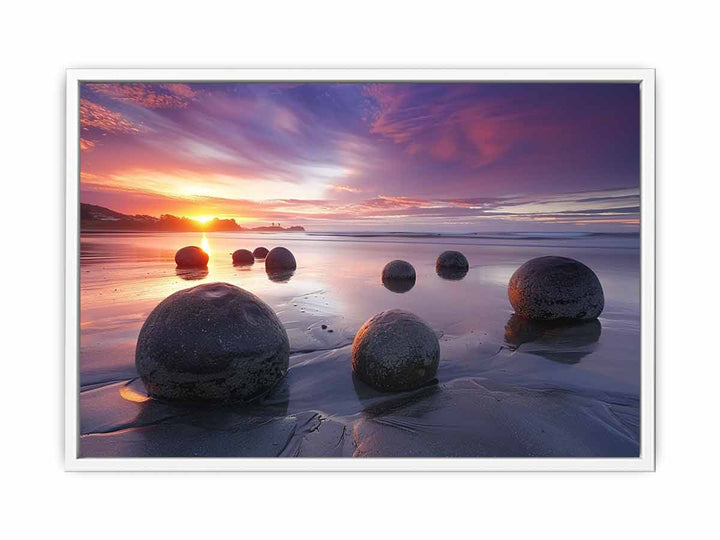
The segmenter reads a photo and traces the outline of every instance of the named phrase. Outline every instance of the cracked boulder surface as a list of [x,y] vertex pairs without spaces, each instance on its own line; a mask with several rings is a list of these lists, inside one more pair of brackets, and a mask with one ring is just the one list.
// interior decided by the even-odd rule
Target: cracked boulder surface
[[287,372],[289,360],[289,342],[287,333],[272,309],[252,293],[226,283],[211,283],[179,291],[165,299],[151,312],[140,331],[135,354],[135,365],[150,396],[164,399],[188,401],[250,401],[272,388]]
[[604,295],[602,286],[595,272],[581,262],[570,258],[553,256],[545,256],[529,260],[517,269],[510,279],[508,287],[508,296],[511,304],[520,317],[535,320],[588,320],[597,318],[604,309]]

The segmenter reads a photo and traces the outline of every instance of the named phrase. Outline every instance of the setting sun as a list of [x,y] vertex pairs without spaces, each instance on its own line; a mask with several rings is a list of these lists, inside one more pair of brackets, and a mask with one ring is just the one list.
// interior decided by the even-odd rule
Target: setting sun
[[204,224],[211,221],[216,218],[213,216],[206,215],[204,216],[196,216],[192,217],[192,219],[203,224]]

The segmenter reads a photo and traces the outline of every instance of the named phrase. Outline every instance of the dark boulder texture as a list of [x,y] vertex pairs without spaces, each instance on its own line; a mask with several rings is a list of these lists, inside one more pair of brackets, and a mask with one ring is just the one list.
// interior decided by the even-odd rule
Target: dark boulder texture
[[250,292],[226,283],[210,283],[176,292],[161,302],[148,316],[138,336],[135,357],[136,367],[150,395],[157,398],[187,401],[249,401],[263,394],[277,383],[287,372],[289,360],[289,343],[286,331],[271,308]]
[[436,261],[436,272],[441,278],[451,280],[459,280],[466,276],[469,269],[469,264],[467,259],[461,252],[449,250],[442,253]]
[[259,259],[265,259],[269,251],[267,248],[263,247],[258,247],[253,250],[253,254],[254,258]]
[[253,253],[246,249],[239,249],[232,253],[233,264],[239,266],[245,266],[254,264],[255,259]]
[[266,271],[269,273],[278,273],[283,274],[296,270],[297,264],[294,255],[287,249],[283,247],[277,247],[269,251],[266,257],[265,262]]
[[415,285],[416,277],[416,273],[414,267],[406,261],[400,260],[393,260],[384,267],[382,273],[382,281],[384,286],[389,290],[396,293],[403,293],[409,291]]
[[209,260],[209,257],[207,253],[199,247],[195,246],[186,246],[177,251],[175,255],[175,261],[178,268],[201,268],[206,267]]
[[429,325],[412,313],[396,309],[379,313],[364,323],[355,336],[352,347],[352,370],[362,381],[378,390],[388,392],[412,390],[432,381],[435,377],[439,363],[440,349],[437,337]]
[[509,281],[508,292],[509,299],[517,315],[524,318],[536,320],[585,320],[597,318],[604,308],[604,294],[600,281],[594,272],[584,264],[571,258],[552,256],[546,256],[530,260],[517,269]]

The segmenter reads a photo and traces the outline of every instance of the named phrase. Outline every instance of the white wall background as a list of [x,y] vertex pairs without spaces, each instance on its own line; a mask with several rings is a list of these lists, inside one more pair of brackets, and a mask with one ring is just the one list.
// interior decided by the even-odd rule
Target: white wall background
[[[626,1],[462,2],[321,1],[313,2],[161,2],[125,0],[121,2],[12,2],[4,4],[0,47],[3,71],[0,106],[2,233],[2,430],[2,531],[17,529],[9,538],[68,533],[74,538],[181,537],[337,537],[622,538],[658,533],[689,538],[706,537],[717,528],[718,371],[717,274],[718,121],[717,15],[711,12],[712,3],[688,0],[680,4]],[[638,474],[216,474],[64,473],[62,463],[64,71],[67,67],[316,67],[657,67],[658,129],[658,392],[657,472]]]

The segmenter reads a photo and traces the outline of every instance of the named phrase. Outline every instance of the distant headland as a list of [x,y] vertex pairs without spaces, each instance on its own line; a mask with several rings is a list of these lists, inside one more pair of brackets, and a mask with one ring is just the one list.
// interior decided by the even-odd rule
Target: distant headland
[[204,222],[186,217],[178,217],[167,213],[158,217],[146,215],[129,215],[120,213],[101,206],[81,203],[80,208],[81,230],[155,231],[174,232],[227,232],[231,231],[260,232],[301,232],[305,230],[302,226],[282,227],[277,223],[271,226],[251,227],[242,227],[233,219],[221,219],[217,218]]

